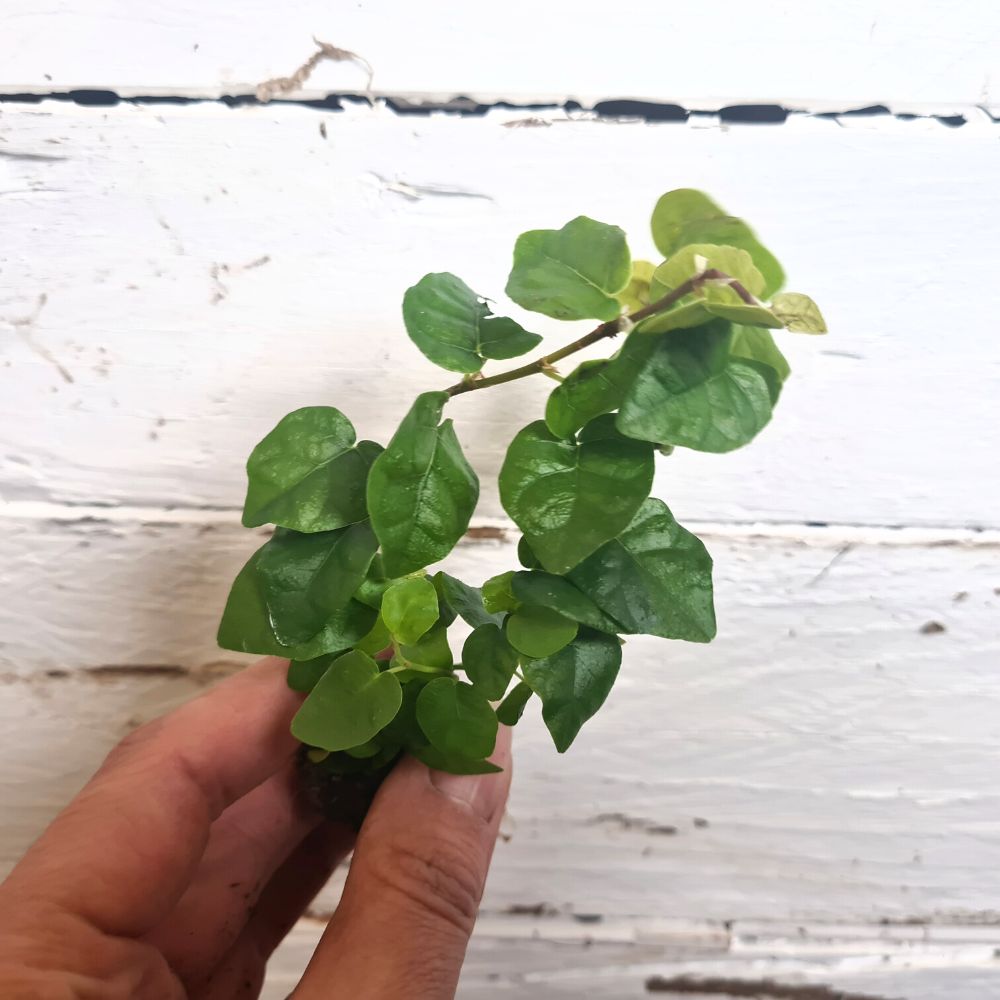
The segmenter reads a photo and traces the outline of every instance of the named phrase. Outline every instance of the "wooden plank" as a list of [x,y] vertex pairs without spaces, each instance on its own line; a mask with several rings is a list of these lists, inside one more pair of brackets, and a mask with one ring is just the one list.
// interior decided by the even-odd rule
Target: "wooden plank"
[[[808,541],[735,535],[730,530],[704,532],[716,559],[720,636],[710,647],[630,638],[617,689],[568,754],[556,755],[534,709],[519,731],[515,792],[486,903],[489,913],[540,906],[561,915],[596,914],[607,920],[637,915],[708,921],[750,919],[871,921],[881,918],[966,920],[997,905],[991,872],[1000,865],[995,768],[1000,714],[997,537],[927,547],[886,531],[846,541],[843,533],[816,531]],[[0,561],[3,696],[0,747],[6,761],[0,860],[9,864],[126,728],[198,689],[196,684],[239,659],[213,648],[214,624],[229,578],[256,541],[253,534],[221,521],[152,524],[65,518],[53,520],[5,520]],[[449,561],[452,569],[474,583],[515,563],[511,542],[464,543]],[[320,913],[334,904],[337,885],[318,903]],[[940,621],[945,631],[924,631],[928,621]]]
[[[933,122],[796,120],[771,128],[702,123],[646,125],[539,119],[550,127],[507,128],[526,116],[497,112],[481,119],[401,118],[384,109],[328,114],[292,106],[231,110],[219,106],[76,108],[50,102],[31,110],[5,110],[0,125],[0,193],[5,251],[0,302],[0,491],[8,500],[232,509],[243,501],[243,463],[251,446],[289,409],[318,402],[340,405],[366,435],[386,441],[415,392],[452,381],[421,358],[402,330],[398,309],[403,290],[426,271],[452,269],[501,303],[509,248],[522,229],[560,224],[581,212],[628,227],[637,254],[650,254],[646,212],[663,189],[695,183],[752,220],[791,266],[791,286],[814,293],[835,332],[827,339],[784,336],[795,371],[774,423],[753,446],[729,457],[680,454],[662,463],[658,489],[683,517],[720,521],[791,521],[978,526],[1000,525],[1000,423],[985,418],[1000,389],[1000,350],[987,289],[1000,268],[997,124],[951,129]],[[525,419],[539,415],[550,383],[541,378],[454,401],[459,434],[484,482],[480,517],[502,516],[493,484],[506,441]],[[586,330],[512,310],[554,346]]]
[[[529,0],[475,4],[456,16],[453,6],[441,0],[420,4],[345,5],[334,15],[322,0],[304,0],[279,14],[262,0],[248,0],[235,18],[227,5],[152,2],[126,15],[97,0],[55,0],[41,9],[29,0],[8,0],[0,17],[0,36],[4,41],[4,89],[45,92],[96,86],[126,93],[250,93],[262,79],[290,75],[311,54],[313,36],[362,54],[374,67],[376,88],[382,92],[472,96],[485,102],[501,97],[525,100],[635,98],[714,108],[726,103],[779,102],[796,107],[886,103],[901,111],[991,102],[1000,73],[1000,30],[994,5],[984,0],[958,0],[946,6],[886,0],[875,7],[863,0],[846,0],[836,5],[803,2],[775,17],[735,0],[719,0],[708,13],[691,4],[631,3],[623,16],[610,16],[605,5],[557,0],[546,5],[543,18]],[[320,66],[308,84],[314,91],[363,89],[368,79],[361,67],[335,64]]]

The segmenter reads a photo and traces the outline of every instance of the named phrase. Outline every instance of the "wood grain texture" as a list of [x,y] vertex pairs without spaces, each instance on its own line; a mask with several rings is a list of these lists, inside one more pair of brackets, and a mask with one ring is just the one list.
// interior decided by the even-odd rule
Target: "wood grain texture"
[[[375,88],[383,92],[514,100],[639,98],[714,109],[723,104],[771,101],[811,109],[885,103],[902,112],[994,102],[1000,73],[1000,28],[989,0],[907,3],[902,0],[782,3],[762,9],[733,0],[720,0],[708,11],[696,5],[641,0],[613,13],[602,3],[553,0],[542,11],[528,0],[477,3],[461,10],[442,0],[413,5],[400,2],[338,5],[308,0],[280,10],[262,0],[246,0],[235,17],[226,4],[207,7],[189,0],[147,2],[139,9],[100,0],[55,0],[41,8],[27,0],[6,0],[0,20],[4,90],[48,91],[97,86],[129,93],[251,93],[263,79],[290,75],[311,54],[313,36],[364,55],[375,70]],[[307,85],[311,92],[362,90],[367,73],[355,65],[329,64],[319,67]]]
[[[287,410],[315,402],[339,405],[366,436],[387,440],[415,392],[447,382],[405,337],[398,311],[403,290],[428,270],[451,269],[501,303],[510,246],[524,228],[559,224],[581,212],[627,227],[638,255],[650,254],[647,211],[662,190],[695,183],[750,219],[792,268],[789,286],[810,291],[826,310],[831,338],[782,337],[795,370],[773,425],[751,447],[728,457],[681,453],[662,465],[657,489],[684,518],[996,527],[1000,508],[1000,423],[986,418],[985,403],[1000,394],[1000,340],[985,334],[993,322],[992,276],[1000,271],[999,125],[953,129],[931,122],[838,123],[804,118],[776,128],[708,124],[643,126],[547,119],[549,128],[505,128],[517,115],[494,113],[482,119],[403,119],[384,109],[325,114],[290,106],[231,110],[219,106],[89,109],[50,104],[3,114],[0,190],[6,252],[0,308],[0,490],[7,500],[233,509],[243,501],[245,456]],[[523,421],[540,413],[551,383],[541,377],[453,402],[458,432],[484,483],[480,517],[501,516],[493,481],[507,440]],[[556,346],[586,331],[586,324],[562,324],[513,309],[515,316]]]

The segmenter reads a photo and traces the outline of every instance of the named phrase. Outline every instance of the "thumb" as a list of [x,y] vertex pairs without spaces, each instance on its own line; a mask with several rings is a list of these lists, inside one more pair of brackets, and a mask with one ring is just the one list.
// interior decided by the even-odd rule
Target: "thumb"
[[361,830],[342,898],[294,996],[295,1000],[380,1000],[408,996],[422,1000],[452,1000],[474,924],[510,783],[510,729],[501,726],[493,761],[505,770],[499,774],[458,776],[430,770],[412,758],[404,761],[390,775],[376,797]]

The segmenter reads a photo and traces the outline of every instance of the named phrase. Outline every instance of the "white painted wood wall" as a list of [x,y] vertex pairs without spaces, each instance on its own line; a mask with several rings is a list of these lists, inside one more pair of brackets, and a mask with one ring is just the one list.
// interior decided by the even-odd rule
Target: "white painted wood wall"
[[[260,539],[237,526],[246,452],[285,410],[316,402],[341,406],[366,436],[387,439],[414,391],[443,384],[401,331],[400,293],[427,270],[455,270],[477,289],[499,297],[514,235],[583,213],[627,227],[637,252],[650,252],[647,212],[663,189],[696,185],[752,221],[826,313],[832,336],[784,342],[795,370],[774,423],[751,448],[730,457],[679,455],[661,464],[656,490],[714,550],[721,636],[710,648],[630,640],[618,688],[568,756],[557,758],[536,718],[521,728],[515,794],[462,987],[463,999],[645,996],[647,977],[691,975],[817,983],[906,1000],[1000,996],[1000,418],[1000,12],[986,0],[687,4],[451,3],[231,3],[3,0],[0,10],[0,753],[0,864],[9,866],[120,735],[237,665],[213,646],[214,624],[233,573]],[[543,404],[546,382],[456,400],[458,431],[484,482],[479,531],[451,560],[459,573],[482,580],[514,559],[492,482],[509,435]],[[313,52],[313,36],[364,55],[374,70],[374,103],[321,111],[300,101],[367,89],[363,67],[324,62],[292,103],[228,106],[219,96],[252,94],[263,80],[289,74]],[[335,898],[335,885],[276,958],[267,997],[284,997]],[[574,109],[621,98],[703,112],[681,121],[615,120]],[[499,106],[480,116],[399,114],[393,107],[461,98]],[[750,104],[786,108],[780,124],[739,124],[723,108]],[[94,89],[137,101],[94,106]],[[531,327],[564,338],[565,328],[530,317]],[[883,114],[831,114],[881,104]]]

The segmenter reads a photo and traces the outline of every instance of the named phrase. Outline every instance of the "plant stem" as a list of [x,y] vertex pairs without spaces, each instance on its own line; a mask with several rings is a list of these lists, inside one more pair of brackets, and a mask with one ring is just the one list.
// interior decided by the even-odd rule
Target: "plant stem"
[[464,393],[503,384],[532,375],[547,372],[559,361],[603,339],[614,337],[620,332],[623,319],[630,325],[666,310],[707,282],[726,282],[743,302],[752,305],[758,304],[753,295],[737,280],[717,269],[708,269],[694,276],[658,300],[625,317],[619,317],[601,324],[588,334],[552,353],[518,368],[489,377],[476,379],[466,378],[445,390],[451,397]]

